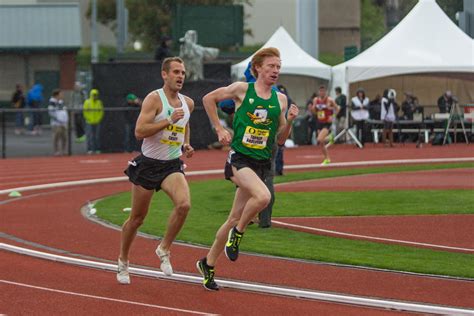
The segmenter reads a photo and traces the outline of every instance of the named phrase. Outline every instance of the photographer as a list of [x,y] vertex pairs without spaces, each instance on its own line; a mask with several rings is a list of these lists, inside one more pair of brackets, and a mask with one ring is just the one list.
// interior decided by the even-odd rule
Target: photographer
[[415,96],[410,92],[405,92],[405,99],[402,103],[401,108],[402,106],[402,115],[401,119],[406,120],[413,120],[413,114],[415,113],[419,106],[417,97]]
[[440,113],[450,113],[452,107],[455,101],[455,97],[453,97],[452,92],[449,90],[447,90],[443,95],[439,97],[437,102],[439,109]]

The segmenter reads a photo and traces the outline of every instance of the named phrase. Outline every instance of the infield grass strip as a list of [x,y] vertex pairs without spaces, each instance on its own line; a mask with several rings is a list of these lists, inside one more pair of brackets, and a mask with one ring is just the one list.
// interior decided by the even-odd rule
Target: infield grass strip
[[470,168],[474,168],[474,162],[466,162],[464,163],[431,164],[409,165],[383,166],[373,167],[360,167],[349,169],[329,169],[327,170],[321,169],[314,171],[302,171],[289,173],[282,176],[275,177],[274,183],[283,183],[295,181],[299,181],[346,176],[367,174],[396,173],[403,172],[447,169]]
[[278,202],[273,205],[273,217],[343,216],[395,215],[426,215],[449,214],[474,214],[474,192],[470,190],[386,190],[380,191],[336,192],[278,192],[276,197]]
[[[241,247],[242,251],[246,251],[286,257],[365,266],[405,271],[474,278],[474,255],[449,252],[395,245],[322,236],[277,228],[263,230],[250,226],[246,233]],[[371,215],[458,214],[474,213],[474,194],[469,190],[435,190],[423,191],[409,190],[411,191],[331,192],[277,193],[277,201],[274,207],[274,216]],[[177,239],[182,241],[210,246],[217,230],[227,217],[233,200],[235,186],[228,181],[220,180],[190,182],[192,201],[192,207],[185,224]],[[149,214],[140,231],[159,236],[163,235],[172,205],[165,193],[159,192],[154,196]],[[130,207],[130,193],[126,192],[99,201],[96,206],[98,216],[116,225],[122,225],[129,214],[121,210],[126,207]],[[329,170],[325,172],[326,177],[335,176],[347,176],[347,172],[362,171],[355,174],[372,173],[380,168],[386,172],[397,172],[395,168],[384,167],[346,170]],[[306,177],[307,173],[286,175],[287,180],[302,180],[298,175]],[[449,168],[461,167],[465,169],[466,164],[448,164]],[[423,166],[421,170],[429,170],[429,167],[440,169],[441,165]],[[410,170],[403,166],[403,171],[414,171],[413,166],[408,166]]]

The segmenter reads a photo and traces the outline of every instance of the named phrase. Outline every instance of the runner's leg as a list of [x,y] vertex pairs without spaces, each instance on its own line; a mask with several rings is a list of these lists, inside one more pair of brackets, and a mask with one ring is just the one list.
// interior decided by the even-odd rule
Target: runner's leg
[[162,190],[168,195],[173,202],[174,208],[168,220],[167,230],[159,247],[165,251],[170,249],[172,243],[181,229],[184,223],[190,208],[190,196],[189,187],[184,175],[178,172],[171,174],[165,178],[161,185]]
[[225,244],[227,240],[229,231],[232,227],[236,226],[242,216],[242,212],[246,204],[250,197],[248,193],[240,188],[237,188],[236,191],[232,208],[230,213],[226,221],[222,225],[216,233],[216,237],[212,246],[207,256],[207,264],[211,266],[215,265],[218,258],[223,251]]
[[125,222],[122,227],[121,245],[120,252],[120,260],[124,262],[128,261],[128,258],[131,245],[136,235],[138,229],[142,224],[148,212],[149,207],[154,191],[152,190],[148,190],[140,186],[132,184],[132,209],[131,213],[129,217]]

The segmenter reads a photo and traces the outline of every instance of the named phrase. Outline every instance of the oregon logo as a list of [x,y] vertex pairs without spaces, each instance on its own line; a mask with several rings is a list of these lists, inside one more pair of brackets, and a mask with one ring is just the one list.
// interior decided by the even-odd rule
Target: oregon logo
[[268,112],[263,106],[259,105],[260,106],[257,106],[254,112],[254,113],[247,112],[247,114],[254,124],[258,125],[259,124],[264,125],[268,125],[272,123],[272,120],[271,120],[267,118]]

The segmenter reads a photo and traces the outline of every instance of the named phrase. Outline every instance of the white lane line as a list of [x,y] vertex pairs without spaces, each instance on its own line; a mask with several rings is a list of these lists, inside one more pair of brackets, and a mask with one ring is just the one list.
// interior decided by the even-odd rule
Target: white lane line
[[40,290],[81,297],[103,300],[140,306],[154,308],[171,311],[201,315],[215,315],[212,314],[190,310],[176,308],[159,305],[150,304],[137,302],[135,301],[131,301],[106,297],[87,294],[75,292],[60,290],[57,289],[38,286],[10,281],[0,279],[0,282],[12,285]]
[[423,246],[434,248],[465,251],[468,252],[474,252],[474,249],[468,248],[453,247],[449,246],[440,245],[425,243],[406,241],[402,240],[392,239],[363,235],[347,233],[341,232],[339,231],[323,229],[294,224],[282,222],[280,221],[272,220],[272,224],[273,223],[283,226],[295,228],[308,230],[318,232],[327,233],[333,235],[345,236],[350,237],[355,237],[368,240],[386,241],[395,243],[400,244],[414,245]]
[[[353,162],[331,163],[329,166],[332,167],[365,166],[375,165],[398,164],[434,163],[449,162],[465,162],[474,161],[474,157],[462,157],[460,158],[448,158],[426,159],[414,159],[392,160],[381,160],[367,161]],[[128,177],[124,176],[114,177],[93,179],[72,181],[61,182],[29,186],[19,187],[8,189],[0,190],[0,195],[4,194],[8,194],[14,191],[24,192],[26,191],[37,190],[60,187],[80,185],[117,182],[122,181],[128,181]],[[192,171],[186,172],[186,176],[197,176],[204,175],[221,174],[223,173],[222,169],[211,169],[213,170]],[[303,164],[299,165],[286,165],[285,170],[317,168],[327,168],[328,166],[322,166],[319,164]]]
[[386,160],[373,160],[365,161],[347,162],[343,162],[339,163],[335,162],[325,166],[321,166],[320,164],[313,164],[291,165],[285,165],[284,169],[294,169],[317,168],[339,167],[356,166],[381,165],[394,164],[405,164],[428,163],[434,163],[457,162],[467,162],[474,161],[474,157],[461,157],[459,158],[442,158],[420,159],[408,159]]
[[[304,298],[329,302],[371,307],[436,314],[449,315],[474,315],[474,309],[452,307],[429,304],[370,298],[363,297],[344,294],[335,294],[309,290],[289,288],[286,287],[217,279],[218,283],[224,287],[240,290],[266,294],[280,295],[288,297],[299,298]],[[87,260],[74,258],[52,254],[15,246],[3,243],[0,243],[0,249],[16,253],[58,262],[104,270],[113,271],[117,271],[117,265]],[[133,274],[151,277],[172,280],[187,283],[202,284],[202,278],[192,275],[175,273],[170,277],[165,276],[162,272],[148,269],[130,267],[129,271]]]

